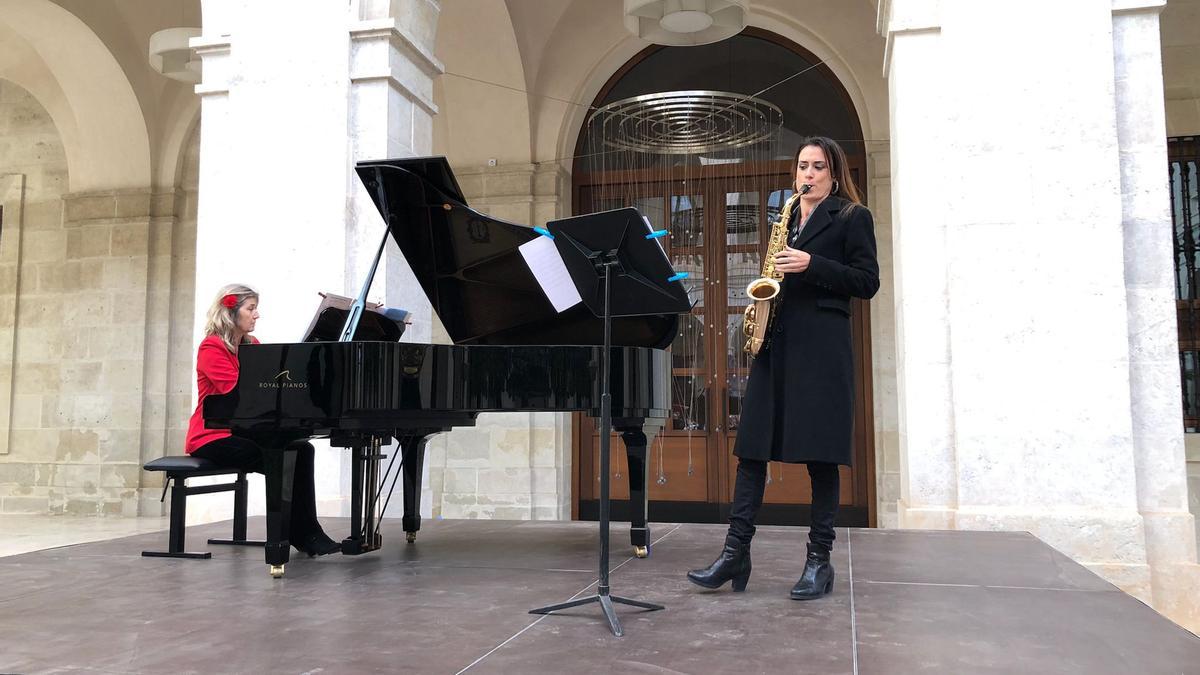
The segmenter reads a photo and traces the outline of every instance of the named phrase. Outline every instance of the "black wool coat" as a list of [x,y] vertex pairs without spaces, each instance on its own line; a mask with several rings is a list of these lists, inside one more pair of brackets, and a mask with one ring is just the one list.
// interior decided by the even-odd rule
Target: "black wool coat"
[[[811,254],[811,263],[805,272],[784,275],[781,300],[776,301],[772,311],[777,312],[767,347],[754,359],[743,401],[734,454],[743,458],[797,463],[822,462],[851,465],[854,388],[850,297],[872,298],[879,288],[879,272],[872,214],[863,205],[849,209],[850,202],[830,195],[815,208],[793,247]],[[800,214],[798,208],[793,212],[789,232],[793,231]]]

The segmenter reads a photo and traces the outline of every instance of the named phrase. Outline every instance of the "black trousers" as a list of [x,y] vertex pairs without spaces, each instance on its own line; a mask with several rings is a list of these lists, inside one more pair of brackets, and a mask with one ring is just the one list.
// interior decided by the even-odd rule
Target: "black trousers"
[[[296,441],[291,445],[296,451],[296,461],[293,482],[292,504],[289,539],[294,542],[303,542],[308,535],[323,532],[316,515],[315,495],[314,462],[315,452],[313,446],[306,441]],[[210,460],[222,466],[242,469],[252,472],[262,473],[264,462],[262,448],[252,440],[237,436],[230,436],[209,442],[194,451],[193,456]]]
[[[812,485],[812,505],[809,538],[811,547],[826,553],[830,551],[835,539],[834,523],[838,508],[840,480],[837,464],[812,462],[806,464]],[[749,545],[756,529],[754,523],[762,503],[766,485],[767,462],[743,458],[739,458],[733,500],[731,506],[729,534],[745,545]]]

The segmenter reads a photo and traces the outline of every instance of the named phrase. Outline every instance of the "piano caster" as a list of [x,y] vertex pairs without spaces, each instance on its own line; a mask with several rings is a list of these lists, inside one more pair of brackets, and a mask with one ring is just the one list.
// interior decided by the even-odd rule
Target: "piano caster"
[[281,564],[282,565],[271,565],[269,571],[272,578],[281,578],[284,574],[284,570],[285,566]]
[[637,558],[648,558],[648,547],[644,546],[634,546],[634,552]]
[[406,541],[410,544],[415,542],[416,536],[416,532],[406,532]]

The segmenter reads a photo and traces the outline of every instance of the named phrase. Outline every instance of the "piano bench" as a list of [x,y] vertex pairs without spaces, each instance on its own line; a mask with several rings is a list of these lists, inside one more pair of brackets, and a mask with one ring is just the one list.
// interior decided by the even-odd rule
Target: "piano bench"
[[[191,495],[230,491],[234,492],[233,539],[208,539],[209,544],[243,545],[262,546],[266,542],[246,540],[247,494],[246,470],[220,466],[209,460],[184,455],[162,457],[146,463],[142,468],[147,471],[167,473],[162,496],[165,500],[167,488],[171,487],[169,543],[167,551],[143,551],[142,556],[211,559],[211,552],[185,552],[186,500]],[[187,479],[195,477],[236,474],[237,478],[233,482],[198,486],[187,486]]]

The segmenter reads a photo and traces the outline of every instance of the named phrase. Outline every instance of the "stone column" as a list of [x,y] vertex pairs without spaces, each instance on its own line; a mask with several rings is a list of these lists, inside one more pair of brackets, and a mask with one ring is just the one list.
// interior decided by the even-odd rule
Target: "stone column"
[[[442,69],[431,53],[439,5],[431,0],[354,0],[350,3],[313,3],[281,15],[278,4],[206,0],[204,35],[192,41],[203,61],[201,150],[196,255],[196,340],[200,338],[204,314],[219,286],[234,281],[248,282],[262,293],[262,316],[257,334],[264,342],[298,342],[318,303],[320,290],[356,297],[383,234],[383,224],[353,172],[354,161],[430,153],[432,132],[432,78]],[[427,302],[394,248],[383,275],[377,277],[372,298],[417,311],[417,328],[407,338],[428,340],[430,317]],[[347,459],[342,452],[318,452],[317,488],[320,512],[346,511],[349,491]]]
[[1155,607],[1185,625],[1200,626],[1200,569],[1197,565],[1194,520],[1189,510],[1183,434],[1180,422],[1180,378],[1176,328],[1173,247],[1168,195],[1161,171],[1167,165],[1159,17],[1164,1],[1124,0],[1113,12],[1113,43],[1124,250],[1134,454],[1138,509],[1144,521],[1147,560],[1151,566],[1151,587]]
[[[179,261],[175,253],[178,247],[176,239],[181,192],[173,190],[152,193],[147,233],[145,281],[146,285],[145,342],[142,385],[143,393],[140,460],[142,464],[163,455],[181,454],[183,450],[182,439],[167,430],[185,422],[191,411],[174,410],[171,404],[170,386],[173,373],[171,355],[175,346],[171,339],[173,325],[178,323],[179,314],[173,311],[174,298],[177,294],[175,268]],[[141,515],[163,515],[167,505],[161,500],[162,474],[142,471],[140,475],[140,486],[137,513]]]
[[65,263],[62,268],[62,289],[70,294],[53,320],[61,327],[62,342],[57,351],[60,370],[59,393],[53,422],[60,430],[54,486],[61,488],[65,504],[50,507],[80,514],[138,515],[143,461],[162,452],[161,438],[154,435],[155,428],[161,431],[161,416],[151,409],[156,399],[147,399],[147,323],[149,257],[151,252],[151,192],[148,188],[65,194],[62,227],[65,234]]
[[[351,80],[348,114],[350,164],[363,160],[432,155],[432,117],[438,112],[433,100],[433,79],[445,70],[432,53],[439,7],[428,0],[359,0],[351,3],[349,70]],[[434,320],[428,299],[397,246],[389,239],[384,257],[372,283],[371,298],[412,312],[413,323],[407,328],[404,341],[430,343]],[[356,175],[350,175],[348,190],[347,255],[345,260],[348,296],[356,297],[366,279],[387,227]],[[348,515],[351,466],[348,455],[338,455],[337,483],[327,479],[317,490],[323,502],[336,502],[339,511]],[[427,517],[432,516],[432,496],[429,487],[430,462],[425,462],[420,512]],[[402,516],[399,507],[389,511],[389,516]],[[388,454],[398,452],[398,445],[391,445]]]
[[[338,3],[310,3],[283,16],[275,3],[221,3],[205,2],[205,33],[191,43],[203,60],[204,80],[199,86],[202,121],[196,257],[196,336],[198,342],[205,312],[222,284],[246,281],[261,292],[262,317],[257,335],[265,342],[298,342],[319,300],[317,292],[345,289],[346,231],[346,197],[348,184],[347,112],[349,96],[346,6]],[[209,10],[221,7],[221,21],[212,27],[207,20]]]
[[898,526],[897,506],[900,496],[899,435],[897,412],[895,329],[896,296],[892,249],[891,186],[891,161],[888,141],[867,141],[868,204],[874,217],[880,267],[881,288],[870,304],[870,339],[872,366],[871,385],[874,409],[875,467],[877,526],[894,527]]
[[[351,44],[350,69],[351,84],[349,116],[351,161],[432,155],[432,118],[438,111],[433,101],[433,79],[445,69],[432,53],[438,6],[425,0],[403,3],[395,7],[386,2],[363,0],[358,8],[359,18],[350,28]],[[394,242],[389,242],[386,260],[375,279],[375,296],[414,313],[412,325],[406,330],[406,341],[430,342],[432,337],[432,315],[429,301]],[[350,185],[351,232],[351,255],[345,260],[350,281],[362,284],[386,227],[369,197],[355,176]]]
[[[265,159],[246,149],[239,148],[241,133],[254,133],[240,128],[231,99],[231,90],[238,81],[237,74],[240,64],[232,53],[238,6],[227,0],[204,0],[204,33],[189,42],[202,62],[203,80],[194,88],[201,101],[200,159],[195,198],[195,219],[193,309],[188,354],[184,359],[188,362],[190,402],[183,407],[189,417],[196,404],[195,355],[202,333],[207,309],[219,287],[232,282],[250,283],[266,294],[263,327],[276,326],[276,335],[284,335],[272,318],[286,315],[270,302],[279,298],[263,285],[262,270],[278,266],[275,246],[263,250],[258,240],[252,244],[240,234],[254,227],[243,218],[246,201],[268,199],[271,191],[280,189],[275,173],[267,169],[274,179],[261,186],[263,193],[256,195],[239,172],[246,171],[242,163]],[[188,509],[188,524],[232,518],[233,506],[230,499],[192,499]],[[262,477],[253,473],[249,478],[249,513],[260,514],[264,508]],[[268,341],[269,330],[258,331],[259,338]],[[294,204],[292,198],[269,200]]]
[[942,182],[946,179],[940,161],[947,153],[938,130],[946,121],[942,40],[936,3],[881,3],[881,11],[888,20],[885,72],[891,94],[891,207],[896,335],[896,355],[900,497],[896,516],[899,527],[953,528],[958,500],[952,407],[947,276],[946,219]]
[[[1134,440],[1138,390],[1131,369],[1124,239],[1113,67],[1112,0],[1081,0],[1069,3],[1004,2],[954,3],[909,0],[885,3],[892,124],[894,250],[897,281],[897,346],[902,484],[898,518],[901,526],[1028,530],[1138,596],[1152,599],[1145,533],[1137,492],[1138,443]],[[1055,45],[1054,49],[1012,48],[1016,45]],[[1143,327],[1153,332],[1174,331],[1162,325]]]
[[[19,278],[21,266],[21,249],[22,215],[25,198],[25,174],[7,171],[0,174],[0,282],[0,455],[7,455],[10,451],[10,439],[12,424],[15,360],[15,342],[17,325]],[[8,512],[4,508],[4,500],[0,497],[0,512]]]

